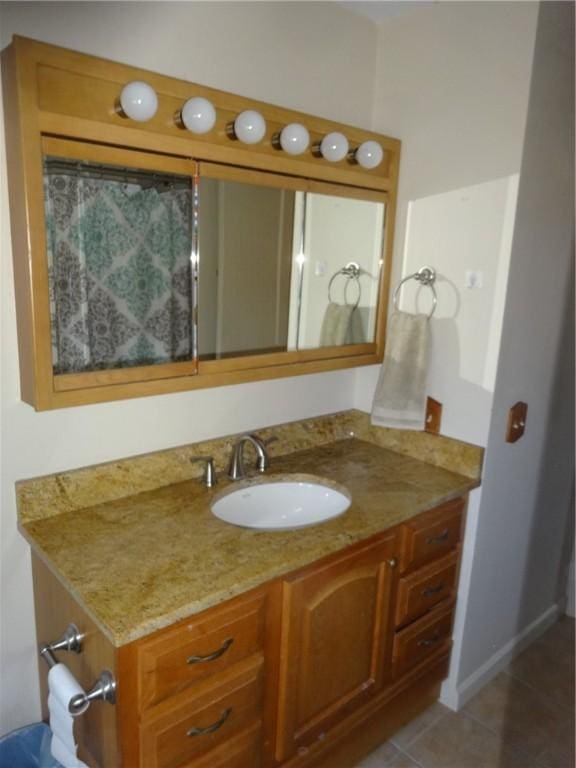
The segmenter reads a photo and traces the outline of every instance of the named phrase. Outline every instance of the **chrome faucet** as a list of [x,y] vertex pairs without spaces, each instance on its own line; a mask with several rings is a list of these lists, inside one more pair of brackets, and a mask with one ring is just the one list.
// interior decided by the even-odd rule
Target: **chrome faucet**
[[233,449],[229,466],[228,477],[235,480],[245,477],[244,458],[244,447],[247,442],[253,445],[257,453],[256,467],[259,472],[264,472],[269,466],[269,458],[263,441],[256,434],[243,434],[237,441]]

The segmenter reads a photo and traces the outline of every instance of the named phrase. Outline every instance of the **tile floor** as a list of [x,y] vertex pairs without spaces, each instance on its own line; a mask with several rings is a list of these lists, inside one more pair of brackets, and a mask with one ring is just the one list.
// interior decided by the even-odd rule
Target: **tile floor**
[[394,735],[391,739],[359,763],[355,768],[575,768],[574,743],[575,719],[574,694],[575,621],[564,616],[475,696],[458,714],[437,703]]

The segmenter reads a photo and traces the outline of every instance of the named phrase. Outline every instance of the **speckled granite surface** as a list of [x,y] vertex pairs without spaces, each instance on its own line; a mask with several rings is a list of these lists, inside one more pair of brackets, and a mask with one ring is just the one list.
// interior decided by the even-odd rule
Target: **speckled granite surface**
[[[345,486],[352,495],[352,505],[344,515],[324,524],[286,532],[262,532],[235,527],[217,520],[208,509],[212,497],[226,488],[226,479],[209,492],[195,480],[179,482],[169,475],[168,485],[134,494],[75,509],[90,483],[88,473],[96,471],[91,493],[109,490],[103,467],[27,482],[24,509],[33,509],[34,487],[45,490],[50,479],[64,503],[50,517],[24,517],[19,524],[24,535],[116,646],[124,644],[384,530],[446,500],[463,494],[478,485],[483,450],[463,445],[470,474],[454,472],[357,438],[345,438],[346,434],[362,432],[362,420],[356,411],[341,415],[292,425],[292,453],[274,458],[270,473],[303,472],[332,480]],[[175,463],[190,476],[189,451],[205,453],[205,444],[186,448]],[[113,479],[123,462],[110,464],[114,492],[123,485]],[[315,427],[311,422],[322,422],[316,434],[321,444],[309,447]],[[67,482],[70,475],[81,476],[81,483]],[[259,431],[260,435],[279,433],[277,428]],[[140,457],[126,462],[152,461],[153,457]],[[456,452],[457,443],[448,440],[450,450]],[[300,440],[305,448],[296,450]]]
[[[189,480],[202,474],[202,465],[189,462],[192,457],[213,456],[217,472],[222,473],[226,471],[231,449],[237,437],[233,435],[103,464],[21,481],[16,484],[20,522],[26,522],[92,506],[96,500],[101,503]],[[483,454],[482,448],[448,438],[424,433],[371,426],[369,414],[353,410],[257,430],[264,440],[276,438],[269,446],[268,451],[273,458],[354,436],[400,453],[475,479],[480,477]]]

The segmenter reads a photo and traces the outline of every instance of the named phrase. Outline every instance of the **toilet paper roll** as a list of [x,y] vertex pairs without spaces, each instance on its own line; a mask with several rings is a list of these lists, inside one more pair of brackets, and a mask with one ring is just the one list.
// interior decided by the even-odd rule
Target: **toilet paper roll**
[[[67,713],[70,700],[76,695],[85,693],[76,679],[67,667],[63,663],[58,663],[49,670],[48,679],[49,694]],[[88,708],[89,704],[87,702],[84,707],[75,714],[82,714]]]
[[86,765],[77,758],[75,749],[72,753],[57,735],[53,735],[51,743],[51,751],[52,755],[58,762],[60,764],[66,768],[81,768]]
[[[88,768],[85,764],[77,758],[77,746],[74,734],[74,718],[67,708],[72,697],[85,692],[67,667],[59,662],[48,672],[48,706],[50,717],[50,727],[52,731],[51,751],[54,758],[66,768]],[[75,716],[85,711],[90,705],[86,704]]]

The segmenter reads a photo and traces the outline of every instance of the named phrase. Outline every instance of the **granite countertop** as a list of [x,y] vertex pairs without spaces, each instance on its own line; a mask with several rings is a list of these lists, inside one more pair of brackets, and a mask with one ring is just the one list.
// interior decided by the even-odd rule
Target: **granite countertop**
[[478,478],[462,475],[354,437],[275,457],[268,475],[305,472],[343,484],[351,493],[353,503],[345,514],[331,521],[293,531],[267,532],[240,528],[221,522],[210,513],[210,500],[231,482],[223,480],[213,489],[206,489],[196,480],[180,482],[80,509],[20,522],[20,529],[38,555],[44,560],[117,648],[182,619],[402,522],[420,512],[465,493],[480,484]]

